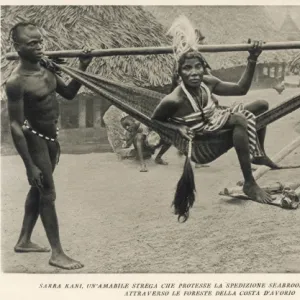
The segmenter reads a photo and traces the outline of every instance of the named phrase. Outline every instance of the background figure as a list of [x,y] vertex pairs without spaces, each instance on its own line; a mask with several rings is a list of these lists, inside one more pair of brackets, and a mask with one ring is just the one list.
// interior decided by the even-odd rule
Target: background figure
[[278,79],[277,77],[277,83],[273,86],[273,90],[274,88],[280,96],[285,89],[285,82],[283,77],[279,77]]
[[121,119],[121,123],[122,127],[126,130],[125,136],[125,140],[123,146],[124,148],[128,148],[133,144],[135,149],[137,153],[137,158],[140,162],[141,166],[140,172],[147,172],[148,170],[145,163],[145,159],[149,158],[154,154],[156,149],[161,148],[155,159],[155,163],[163,165],[169,164],[161,158],[171,146],[171,144],[168,144],[163,141],[158,134],[151,130],[146,126],[142,124],[129,115],[127,115]]

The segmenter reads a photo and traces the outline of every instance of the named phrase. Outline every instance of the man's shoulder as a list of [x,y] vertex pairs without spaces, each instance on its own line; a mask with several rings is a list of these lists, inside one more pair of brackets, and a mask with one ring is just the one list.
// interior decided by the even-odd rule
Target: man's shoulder
[[23,85],[23,82],[22,77],[19,72],[15,69],[7,79],[4,83],[5,85],[5,89],[9,91],[9,90],[14,89],[22,89]]
[[46,69],[47,72],[52,74],[54,76],[59,75],[60,77],[61,73],[61,72],[52,60],[47,58],[42,58],[40,62],[41,67],[45,69]]
[[46,73],[48,78],[57,78],[56,74],[57,76],[58,74],[54,72],[54,71],[43,66],[40,67],[45,70],[43,71]]

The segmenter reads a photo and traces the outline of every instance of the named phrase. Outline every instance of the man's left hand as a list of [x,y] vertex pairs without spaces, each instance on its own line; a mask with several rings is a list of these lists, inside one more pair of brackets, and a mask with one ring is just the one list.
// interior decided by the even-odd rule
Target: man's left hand
[[88,55],[91,51],[91,49],[84,48],[82,52],[84,54],[81,56],[79,56],[80,66],[85,69],[88,67],[91,62],[93,57]]
[[255,59],[257,59],[262,52],[262,48],[263,42],[261,41],[253,41],[252,43],[251,39],[248,39],[248,43],[251,44],[252,44],[252,48],[249,50],[250,56],[250,58]]

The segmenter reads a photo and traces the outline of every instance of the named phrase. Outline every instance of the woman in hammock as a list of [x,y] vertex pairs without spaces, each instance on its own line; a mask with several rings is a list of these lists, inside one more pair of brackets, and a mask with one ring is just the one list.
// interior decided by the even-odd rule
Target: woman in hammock
[[260,188],[254,179],[251,168],[251,162],[254,164],[265,165],[271,168],[279,168],[265,153],[264,144],[266,129],[264,128],[256,132],[255,115],[258,115],[268,110],[268,102],[260,100],[244,106],[241,104],[227,108],[216,105],[212,98],[212,94],[223,96],[238,96],[247,94],[251,84],[258,58],[261,53],[261,42],[254,42],[252,48],[249,52],[248,63],[245,71],[237,83],[233,83],[225,82],[211,75],[206,73],[207,63],[197,49],[198,40],[194,30],[186,18],[182,17],[176,20],[169,31],[173,36],[178,75],[181,79],[181,84],[162,100],[156,108],[152,116],[152,119],[170,124],[172,121],[180,124],[180,132],[186,139],[192,139],[196,133],[200,133],[204,134],[217,132],[221,129],[232,129],[232,134],[233,144],[237,154],[244,178],[244,183],[243,190],[245,194],[255,201],[262,203],[271,203],[272,199],[270,195]]

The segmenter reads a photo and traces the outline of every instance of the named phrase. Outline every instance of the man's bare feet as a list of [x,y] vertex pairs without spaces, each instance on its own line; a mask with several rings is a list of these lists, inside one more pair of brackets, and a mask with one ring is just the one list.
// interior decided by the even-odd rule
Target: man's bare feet
[[158,157],[156,159],[155,157],[155,161],[157,164],[164,165],[168,165],[168,162],[164,161],[162,158]]
[[262,156],[264,157],[254,157],[251,163],[253,164],[260,165],[264,165],[272,169],[280,169],[280,166],[279,166],[275,163],[267,156]]
[[257,202],[261,203],[270,204],[273,200],[272,196],[265,191],[259,187],[255,181],[250,181],[252,182],[245,182],[243,186],[243,192],[251,199]]
[[50,258],[49,263],[51,266],[58,267],[64,269],[70,270],[83,268],[84,266],[81,262],[74,260],[67,256],[66,254],[62,253],[61,254],[55,255],[52,254],[52,257]]
[[50,252],[50,249],[46,247],[42,247],[36,244],[29,241],[30,242],[24,243],[19,243],[14,247],[14,251],[18,253],[38,252]]

